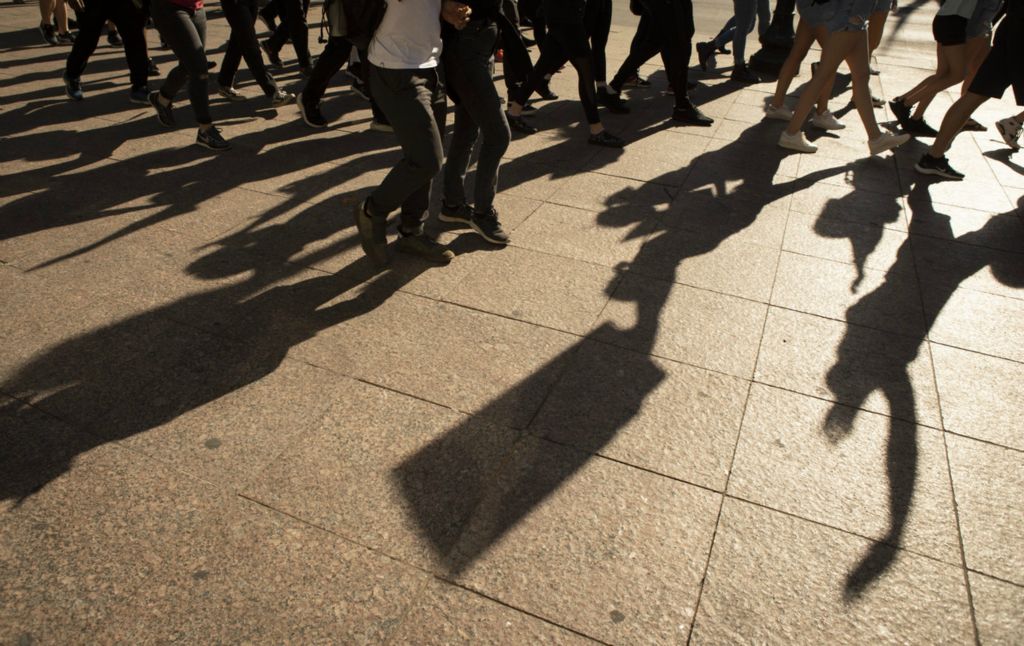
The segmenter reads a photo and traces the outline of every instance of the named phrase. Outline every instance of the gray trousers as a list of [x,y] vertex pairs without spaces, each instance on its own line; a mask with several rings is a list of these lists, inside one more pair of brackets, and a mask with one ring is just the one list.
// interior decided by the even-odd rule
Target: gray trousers
[[492,77],[490,59],[497,45],[498,27],[492,21],[479,20],[471,22],[455,36],[445,43],[444,58],[446,81],[458,100],[454,120],[454,129],[444,170],[444,199],[447,204],[454,206],[466,203],[465,180],[473,148],[481,131],[483,136],[477,163],[474,196],[474,209],[480,213],[489,213],[493,208],[500,162],[509,145],[510,131],[497,90]]
[[209,108],[207,60],[204,47],[206,34],[206,16],[204,7],[194,11],[173,4],[168,0],[152,0],[150,10],[154,23],[161,36],[174,53],[178,59],[178,65],[169,72],[159,92],[166,98],[173,100],[180,89],[187,84],[189,97],[198,124],[212,124]]
[[400,232],[409,235],[421,234],[428,213],[431,183],[442,167],[443,155],[442,138],[444,130],[447,107],[442,68],[412,69],[384,69],[367,62],[373,97],[392,126],[403,152],[403,157],[370,196],[367,208],[371,216],[385,217],[396,209],[401,208]]

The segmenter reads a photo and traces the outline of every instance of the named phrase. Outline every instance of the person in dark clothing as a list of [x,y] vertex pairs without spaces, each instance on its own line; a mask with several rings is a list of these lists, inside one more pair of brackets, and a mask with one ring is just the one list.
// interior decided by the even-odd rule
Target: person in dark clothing
[[149,91],[147,85],[149,73],[149,61],[144,31],[146,17],[142,10],[130,0],[84,0],[84,10],[78,14],[79,31],[67,60],[63,78],[67,95],[74,100],[83,100],[80,78],[97,46],[104,25],[109,20],[113,22],[123,36],[122,40],[130,74],[131,85],[129,100],[134,103],[147,104]]
[[[357,51],[347,38],[332,34],[313,67],[306,85],[300,93],[297,102],[302,119],[309,127],[324,128],[330,124],[320,111],[320,104],[332,79],[351,58],[353,52]],[[377,104],[373,99],[369,84],[362,71],[356,72],[356,64],[350,63],[350,74],[354,77],[353,88],[358,94],[369,101],[373,118],[371,130],[391,131],[390,125]],[[366,51],[358,51],[361,60],[366,60]]]
[[282,21],[277,26],[270,38],[262,42],[263,49],[272,65],[279,67],[283,65],[280,55],[280,51],[286,42],[291,41],[297,57],[300,71],[305,76],[309,76],[312,69],[311,59],[308,42],[308,26],[306,20],[306,16],[309,6],[309,0],[274,0],[279,5],[278,10],[282,12]]
[[271,107],[278,107],[288,104],[294,99],[294,95],[279,88],[276,82],[265,66],[254,28],[257,12],[256,0],[221,0],[221,5],[231,29],[228,45],[217,77],[219,94],[231,101],[245,101],[245,97],[234,88],[234,78],[243,56],[247,65],[257,83],[271,102]]
[[597,91],[598,103],[613,112],[621,114],[628,113],[629,109],[618,93],[609,92],[607,86],[607,61],[605,52],[610,32],[613,6],[612,0],[587,0],[584,18],[589,36],[592,53],[594,74]]
[[518,90],[510,100],[508,119],[512,128],[522,133],[531,134],[537,130],[522,118],[523,107],[545,78],[556,71],[563,61],[568,60],[577,72],[580,98],[590,130],[589,143],[609,147],[622,147],[624,143],[622,139],[606,131],[599,117],[593,66],[593,58],[585,23],[586,0],[544,0],[544,8],[548,21],[549,29],[541,55],[524,87]]
[[[652,41],[657,42],[675,99],[672,119],[688,125],[711,126],[714,120],[703,114],[690,100],[688,94],[688,70],[694,32],[692,0],[637,0],[638,9],[648,18],[652,31]],[[610,93],[619,94],[628,78],[635,73],[647,52],[643,49],[637,49],[635,57],[633,50],[607,88]]]
[[[499,31],[518,30],[502,13],[501,0],[465,0],[471,12],[469,21],[460,31],[447,24],[443,30],[442,60],[449,95],[456,103],[453,133],[446,162],[443,169],[444,191],[440,220],[468,225],[489,243],[505,245],[509,242],[509,236],[502,228],[493,204],[497,187],[498,167],[510,141],[510,130],[491,74],[491,58],[499,42]],[[476,169],[474,205],[470,206],[466,201],[465,180],[473,148],[480,134],[482,138]]]

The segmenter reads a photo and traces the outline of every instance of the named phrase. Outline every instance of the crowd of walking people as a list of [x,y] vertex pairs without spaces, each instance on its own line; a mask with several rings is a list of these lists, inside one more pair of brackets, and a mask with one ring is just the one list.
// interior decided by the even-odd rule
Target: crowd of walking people
[[[255,0],[220,0],[231,33],[213,88],[228,101],[247,100],[233,83],[242,59],[273,108],[296,102],[300,118],[311,128],[328,126],[319,106],[332,78],[348,63],[353,89],[371,103],[373,129],[394,132],[404,156],[354,213],[363,251],[378,263],[388,262],[387,216],[400,211],[397,249],[443,264],[453,258],[450,250],[423,234],[432,181],[438,173],[444,174],[441,220],[466,225],[493,245],[510,242],[494,206],[500,163],[514,133],[529,135],[538,131],[529,117],[538,110],[532,99],[555,99],[548,81],[568,64],[575,76],[590,145],[621,148],[627,142],[605,128],[600,112],[629,113],[624,87],[649,85],[639,74],[640,66],[660,54],[673,98],[669,118],[682,125],[702,127],[714,123],[691,99],[689,73],[694,24],[692,0],[630,0],[629,9],[640,18],[628,55],[609,82],[605,52],[612,20],[612,0],[325,0],[321,28],[326,45],[316,59],[309,50],[308,0],[272,0],[261,8]],[[787,122],[777,145],[804,154],[818,149],[804,137],[804,126],[836,131],[846,127],[829,109],[837,70],[843,62],[849,67],[854,105],[867,134],[872,156],[896,148],[913,137],[934,137],[934,144],[914,167],[921,173],[962,180],[945,156],[955,135],[965,128],[985,128],[970,117],[983,102],[1013,88],[1017,105],[1024,106],[1024,0],[938,0],[933,25],[937,56],[935,73],[888,103],[900,127],[891,133],[880,129],[874,110],[886,104],[870,92],[871,54],[880,43],[888,14],[896,9],[896,0],[796,0],[799,18],[794,44],[778,76],[775,92],[765,103],[765,118]],[[151,106],[163,127],[176,126],[175,100],[184,87],[198,128],[196,143],[218,152],[230,149],[210,113],[210,77],[215,64],[206,57],[206,14],[203,0],[40,0],[41,32],[48,44],[71,43],[63,78],[68,97],[83,100],[82,76],[106,26],[108,42],[124,48],[130,79],[129,100]],[[755,26],[763,37],[771,17],[767,0],[733,0],[734,15],[713,40],[696,44],[698,65],[706,70],[720,54],[733,54],[732,83],[751,84],[765,81],[746,61],[745,44]],[[147,52],[145,30],[151,24],[178,61],[157,90],[150,90],[150,79],[160,74]],[[272,75],[289,41],[305,84],[297,95],[282,89]],[[962,93],[935,130],[925,122],[925,113],[937,93],[962,83]],[[789,87],[815,41],[822,51],[795,105],[785,105]],[[1007,146],[1019,150],[1024,111],[995,124]],[[454,127],[445,156],[444,137],[449,98],[454,102]],[[472,153],[479,139],[474,186],[467,191],[466,179]],[[507,100],[501,96],[494,81],[496,59],[502,64]],[[66,1],[76,11],[78,35],[69,31]],[[257,20],[271,35],[260,41]],[[534,43],[540,50],[535,61],[529,49]],[[521,29],[532,25],[532,41]]]

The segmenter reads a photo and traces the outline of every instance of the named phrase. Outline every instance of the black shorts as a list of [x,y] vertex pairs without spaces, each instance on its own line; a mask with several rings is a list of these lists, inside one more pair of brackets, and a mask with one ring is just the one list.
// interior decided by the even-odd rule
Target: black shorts
[[980,67],[969,88],[970,92],[990,98],[1001,98],[1007,88],[1013,86],[1017,106],[1024,106],[1024,20],[1014,20],[1009,15],[997,29],[992,48]]
[[968,23],[968,19],[955,15],[936,15],[933,21],[932,29],[934,38],[940,45],[946,46],[961,45],[966,42],[966,30]]

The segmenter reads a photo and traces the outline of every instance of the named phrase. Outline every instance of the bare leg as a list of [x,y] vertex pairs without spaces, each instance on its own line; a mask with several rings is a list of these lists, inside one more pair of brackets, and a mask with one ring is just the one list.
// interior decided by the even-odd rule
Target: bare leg
[[961,96],[966,94],[978,70],[991,48],[988,35],[969,39],[966,44],[966,67],[964,81],[961,90]]
[[798,24],[793,45],[780,71],[774,96],[771,101],[771,105],[776,108],[781,108],[784,104],[785,97],[793,79],[796,75],[800,65],[806,56],[814,39],[813,29],[801,19]]
[[866,33],[861,31],[838,31],[830,34],[823,47],[821,60],[816,73],[801,96],[794,111],[794,115],[786,130],[786,134],[793,136],[798,132],[820,96],[823,87],[834,74],[841,62],[845,59],[851,64],[851,72],[853,76],[854,102],[859,112],[870,139],[878,137],[880,133],[874,118],[870,94],[867,85],[867,42]]
[[[938,93],[961,82],[964,77],[966,62],[966,47],[962,45],[940,47],[940,51],[945,61],[945,73],[932,78],[921,91],[910,99],[917,103],[912,119],[922,119],[925,111],[931,102]],[[903,102],[907,103],[906,96]]]
[[969,92],[957,100],[949,109],[944,117],[939,131],[928,154],[936,158],[943,157],[948,150],[956,136],[961,130],[976,109],[982,105],[989,98]]

